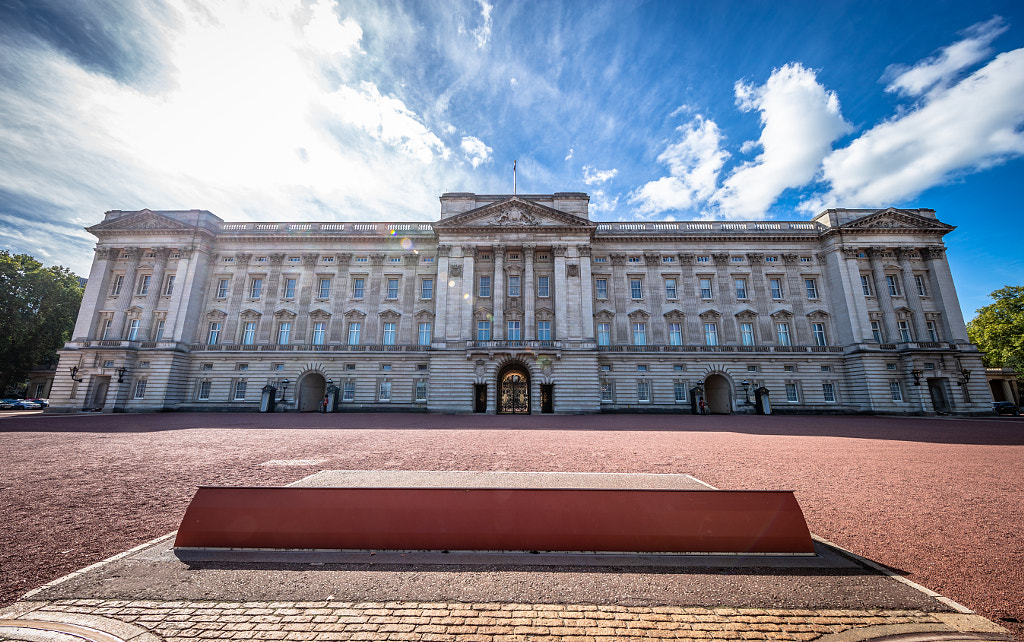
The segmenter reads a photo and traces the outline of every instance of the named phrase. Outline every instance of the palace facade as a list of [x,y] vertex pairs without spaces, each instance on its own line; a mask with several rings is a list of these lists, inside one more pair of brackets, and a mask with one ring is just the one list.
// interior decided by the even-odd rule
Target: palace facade
[[711,412],[988,413],[991,397],[978,350],[968,339],[942,240],[952,229],[928,209],[828,209],[809,221],[594,222],[589,219],[587,194],[505,195],[443,194],[437,222],[230,223],[207,211],[112,211],[88,230],[99,239],[72,341],[61,350],[49,411],[143,412],[165,410],[258,411],[262,398],[278,400],[277,411],[317,411],[329,392],[334,411],[423,411],[457,413],[693,412],[703,399]]

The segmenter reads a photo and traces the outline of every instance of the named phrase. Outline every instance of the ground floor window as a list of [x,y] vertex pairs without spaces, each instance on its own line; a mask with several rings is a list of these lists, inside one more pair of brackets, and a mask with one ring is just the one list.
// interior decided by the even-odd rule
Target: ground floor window
[[682,403],[687,401],[687,382],[682,380],[678,380],[674,382],[674,394],[676,403]]
[[601,402],[613,402],[613,391],[612,382],[606,380],[602,380],[600,386],[601,384]]
[[794,403],[799,402],[799,397],[797,385],[795,382],[785,383],[786,390],[787,402]]
[[638,402],[651,402],[651,391],[650,380],[642,379],[637,381]]
[[832,383],[823,383],[822,386],[823,391],[824,401],[831,403],[836,401],[834,387]]
[[207,380],[199,382],[199,387],[197,395],[197,399],[202,400],[208,400],[210,397],[211,381]]
[[346,380],[343,385],[342,401],[347,401],[349,402],[354,401],[355,393],[355,380]]
[[427,400],[428,388],[426,380],[417,380],[415,384],[415,401],[420,402]]
[[899,402],[903,401],[901,386],[899,381],[891,381],[889,384],[890,392],[892,401]]
[[379,388],[378,401],[382,401],[382,402],[391,400],[392,384],[390,380],[385,379],[385,380],[380,381]]
[[134,399],[143,399],[144,397],[147,384],[147,379],[139,379],[136,383],[134,395]]
[[244,401],[246,395],[247,381],[241,380],[243,381],[236,381],[235,385],[234,394],[234,401]]

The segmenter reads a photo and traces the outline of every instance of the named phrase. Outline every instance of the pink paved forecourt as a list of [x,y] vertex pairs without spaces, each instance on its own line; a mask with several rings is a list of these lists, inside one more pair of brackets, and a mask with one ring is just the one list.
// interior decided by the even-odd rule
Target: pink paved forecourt
[[4,463],[0,473],[0,606],[11,604],[28,590],[175,529],[197,485],[279,485],[324,469],[548,471],[687,473],[722,489],[794,489],[813,533],[883,565],[996,621],[1024,640],[1024,539],[1021,532],[1024,521],[1024,421],[1013,418],[976,419],[785,416],[651,416],[623,415],[518,417],[372,414],[336,415],[161,414],[153,415],[3,417],[0,421],[0,444]]

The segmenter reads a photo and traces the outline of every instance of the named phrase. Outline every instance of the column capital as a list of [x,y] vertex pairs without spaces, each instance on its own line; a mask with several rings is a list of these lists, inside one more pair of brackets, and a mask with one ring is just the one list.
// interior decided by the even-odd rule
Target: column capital
[[610,254],[613,266],[623,266],[626,264],[627,256],[626,254]]
[[764,257],[764,253],[747,253],[747,258],[750,263],[756,265],[760,265],[763,261]]
[[526,260],[532,260],[537,247],[536,243],[525,243],[522,247]]
[[418,264],[419,260],[419,255],[412,253],[408,253],[403,255],[403,259],[404,265],[409,266],[414,266]]
[[118,250],[117,248],[97,246],[94,250],[96,259],[99,260],[108,260],[117,257]]
[[383,265],[386,258],[386,254],[382,253],[372,253],[370,257],[372,265],[379,266]]
[[280,266],[282,263],[286,255],[282,253],[269,254],[269,258],[271,265],[276,266]]
[[695,260],[695,255],[691,254],[679,254],[678,257],[681,264],[688,265],[692,265]]
[[507,248],[505,244],[495,244],[492,247],[496,260],[498,258],[504,258],[505,253]]
[[592,246],[588,244],[589,245],[581,245],[577,246],[577,251],[580,257],[588,257],[592,256]]
[[785,253],[781,255],[785,264],[788,265],[796,265],[799,261],[799,254],[793,253]]
[[314,253],[308,253],[302,255],[302,260],[303,264],[307,267],[311,267],[315,265],[318,255]]
[[437,251],[438,257],[450,257],[451,246],[446,244],[439,244],[437,247]]
[[945,247],[938,245],[933,246],[927,246],[921,249],[922,257],[928,260],[940,260],[944,257],[945,251]]
[[645,261],[646,265],[651,266],[659,264],[661,258],[661,254],[656,252],[645,252],[643,254]]
[[729,262],[729,253],[715,253],[711,255],[714,260],[716,265],[727,265]]
[[553,244],[552,247],[552,252],[555,257],[565,257],[567,248],[566,244]]
[[252,253],[236,253],[234,258],[238,264],[247,265],[252,257]]

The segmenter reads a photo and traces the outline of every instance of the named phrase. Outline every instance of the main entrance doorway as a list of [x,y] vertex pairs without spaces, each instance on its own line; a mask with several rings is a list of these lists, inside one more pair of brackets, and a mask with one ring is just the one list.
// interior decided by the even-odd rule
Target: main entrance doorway
[[705,381],[705,386],[706,402],[710,413],[719,414],[731,414],[732,408],[729,382],[724,376],[715,374],[707,377]]
[[519,365],[512,365],[503,369],[498,378],[498,403],[497,412],[501,414],[530,414],[530,382],[528,373],[525,368]]
[[314,412],[319,410],[326,393],[326,381],[324,377],[318,373],[313,372],[308,374],[302,378],[299,384],[298,409],[301,412]]

